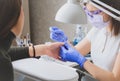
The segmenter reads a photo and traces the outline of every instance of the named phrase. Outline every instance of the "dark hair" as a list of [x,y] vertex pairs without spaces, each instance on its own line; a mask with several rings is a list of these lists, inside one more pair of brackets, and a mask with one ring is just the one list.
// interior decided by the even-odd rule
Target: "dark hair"
[[[113,30],[115,36],[118,36],[116,35],[120,34],[120,21],[115,20],[117,19],[112,18],[111,23],[112,23],[112,27],[111,30]],[[103,2],[104,2],[104,3],[109,5],[110,6],[111,6],[116,9],[120,11],[120,0],[99,0]],[[119,14],[112,12],[114,11],[109,11],[115,14],[116,15],[120,16],[120,15],[117,15]]]
[[6,37],[7,36],[9,31],[13,28],[14,24],[15,26],[17,22],[20,14],[21,8],[22,3],[21,0],[0,0],[0,37]]

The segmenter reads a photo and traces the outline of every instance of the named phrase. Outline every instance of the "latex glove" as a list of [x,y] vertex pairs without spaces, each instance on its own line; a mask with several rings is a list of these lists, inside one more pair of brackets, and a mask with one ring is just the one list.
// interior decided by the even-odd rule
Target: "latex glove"
[[55,41],[60,42],[66,42],[68,39],[64,32],[60,29],[57,27],[51,27],[49,28],[50,32],[50,38]]
[[77,50],[73,48],[67,43],[66,42],[64,46],[61,46],[60,53],[61,60],[66,61],[76,62],[81,66],[79,67],[83,68],[83,66],[86,60],[85,57],[80,54]]

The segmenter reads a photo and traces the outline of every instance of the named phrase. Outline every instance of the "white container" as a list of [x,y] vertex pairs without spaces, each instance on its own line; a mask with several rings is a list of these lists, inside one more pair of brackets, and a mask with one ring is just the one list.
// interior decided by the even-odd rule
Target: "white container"
[[70,67],[59,64],[58,63],[46,60],[41,60],[33,58],[30,58],[26,59],[15,61],[12,63],[15,71],[24,75],[32,78],[36,80],[49,81],[78,81],[79,76],[78,75],[75,69],[74,69]]

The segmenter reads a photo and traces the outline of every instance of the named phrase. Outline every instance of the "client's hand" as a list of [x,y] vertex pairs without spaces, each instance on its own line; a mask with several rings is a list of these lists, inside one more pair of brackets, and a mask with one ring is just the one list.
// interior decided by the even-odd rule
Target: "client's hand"
[[61,60],[65,61],[69,61],[78,63],[82,69],[83,67],[83,66],[86,60],[84,56],[81,55],[78,51],[73,48],[67,43],[65,43],[64,46],[62,46],[60,50],[60,54]]
[[39,45],[35,45],[36,56],[47,55],[57,59],[59,59],[59,57],[60,47],[64,45],[65,44],[61,42],[57,42],[55,43],[45,44]]
[[60,42],[66,42],[68,39],[64,32],[60,29],[56,27],[51,27],[49,28],[50,32],[50,38],[55,41]]

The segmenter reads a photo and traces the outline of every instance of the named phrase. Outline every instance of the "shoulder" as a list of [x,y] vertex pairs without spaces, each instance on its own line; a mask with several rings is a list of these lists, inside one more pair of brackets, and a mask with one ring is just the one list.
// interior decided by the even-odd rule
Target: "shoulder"
[[92,27],[86,36],[86,38],[90,41],[91,41],[98,35],[101,30],[102,29],[100,29],[93,27]]
[[88,33],[88,36],[90,34],[95,35],[99,33],[102,29],[97,29],[99,28],[92,27]]
[[0,60],[4,61],[2,60],[6,61],[4,60],[9,60],[10,62],[10,58],[8,54],[5,50],[1,49],[0,50]]

